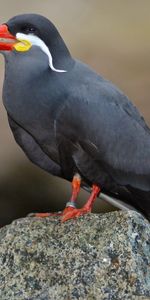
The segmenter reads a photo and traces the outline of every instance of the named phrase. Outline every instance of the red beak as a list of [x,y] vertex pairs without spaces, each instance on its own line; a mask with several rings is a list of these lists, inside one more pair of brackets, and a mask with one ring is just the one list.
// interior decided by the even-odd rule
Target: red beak
[[16,40],[16,38],[9,32],[8,27],[7,25],[3,24],[4,25],[0,25],[0,51],[12,51],[13,49],[13,45],[15,44]]

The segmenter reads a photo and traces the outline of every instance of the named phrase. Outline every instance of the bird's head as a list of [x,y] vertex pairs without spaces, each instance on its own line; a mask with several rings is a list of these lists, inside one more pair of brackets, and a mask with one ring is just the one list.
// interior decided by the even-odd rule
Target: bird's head
[[49,64],[50,68],[54,71],[59,72],[64,72],[66,70],[58,69],[53,65],[59,65],[62,59],[65,60],[71,58],[69,51],[55,26],[46,18],[40,15],[34,14],[22,14],[24,15],[19,15],[12,18],[4,24],[0,25],[0,52],[5,53],[16,51],[14,52],[24,53],[29,51],[34,47],[38,47],[48,56]]

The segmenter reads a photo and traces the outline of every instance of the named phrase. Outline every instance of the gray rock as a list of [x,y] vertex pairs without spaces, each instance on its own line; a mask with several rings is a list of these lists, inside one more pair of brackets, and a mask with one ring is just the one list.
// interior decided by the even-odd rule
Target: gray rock
[[148,221],[143,218],[140,214],[131,211],[125,212],[120,211],[103,214],[91,214],[83,216],[76,220],[71,220],[63,224],[60,223],[59,217],[53,217],[41,219],[35,218],[28,218],[16,220],[10,225],[3,227],[0,231],[0,300],[60,300],[72,300],[77,299],[84,300],[141,300],[150,299],[150,227]]

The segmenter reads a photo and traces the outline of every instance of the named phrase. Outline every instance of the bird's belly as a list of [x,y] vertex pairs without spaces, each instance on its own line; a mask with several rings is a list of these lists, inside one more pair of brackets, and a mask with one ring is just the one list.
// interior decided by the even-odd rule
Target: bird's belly
[[102,163],[100,161],[96,160],[95,160],[90,156],[81,148],[73,154],[73,158],[76,166],[79,171],[84,178],[85,182],[91,185],[94,184],[98,184],[103,190],[103,188],[108,190],[113,189],[116,185],[116,184],[110,176],[109,174]]

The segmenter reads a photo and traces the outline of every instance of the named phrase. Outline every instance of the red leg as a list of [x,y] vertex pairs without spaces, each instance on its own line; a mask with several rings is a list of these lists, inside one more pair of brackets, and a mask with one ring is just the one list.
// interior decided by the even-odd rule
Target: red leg
[[92,192],[88,200],[84,206],[82,207],[84,208],[79,209],[73,208],[67,211],[66,212],[66,208],[63,212],[62,218],[62,222],[64,222],[70,219],[79,217],[80,216],[89,212],[91,212],[92,207],[95,200],[97,196],[100,192],[100,188],[96,185],[93,185],[92,188]]
[[78,194],[79,194],[81,182],[81,178],[79,174],[75,174],[72,181],[72,195],[69,202],[67,202],[66,207],[63,212],[57,212],[51,213],[53,212],[47,213],[49,212],[43,213],[37,213],[29,214],[29,216],[38,217],[45,218],[43,217],[56,216],[60,216],[64,214],[64,212],[66,213],[72,211],[76,206],[76,202]]
[[80,190],[81,182],[81,178],[79,174],[78,173],[74,175],[72,182],[72,194],[69,202],[67,202],[66,207],[63,212],[62,215],[66,214],[72,211],[76,208],[76,203],[78,195]]

